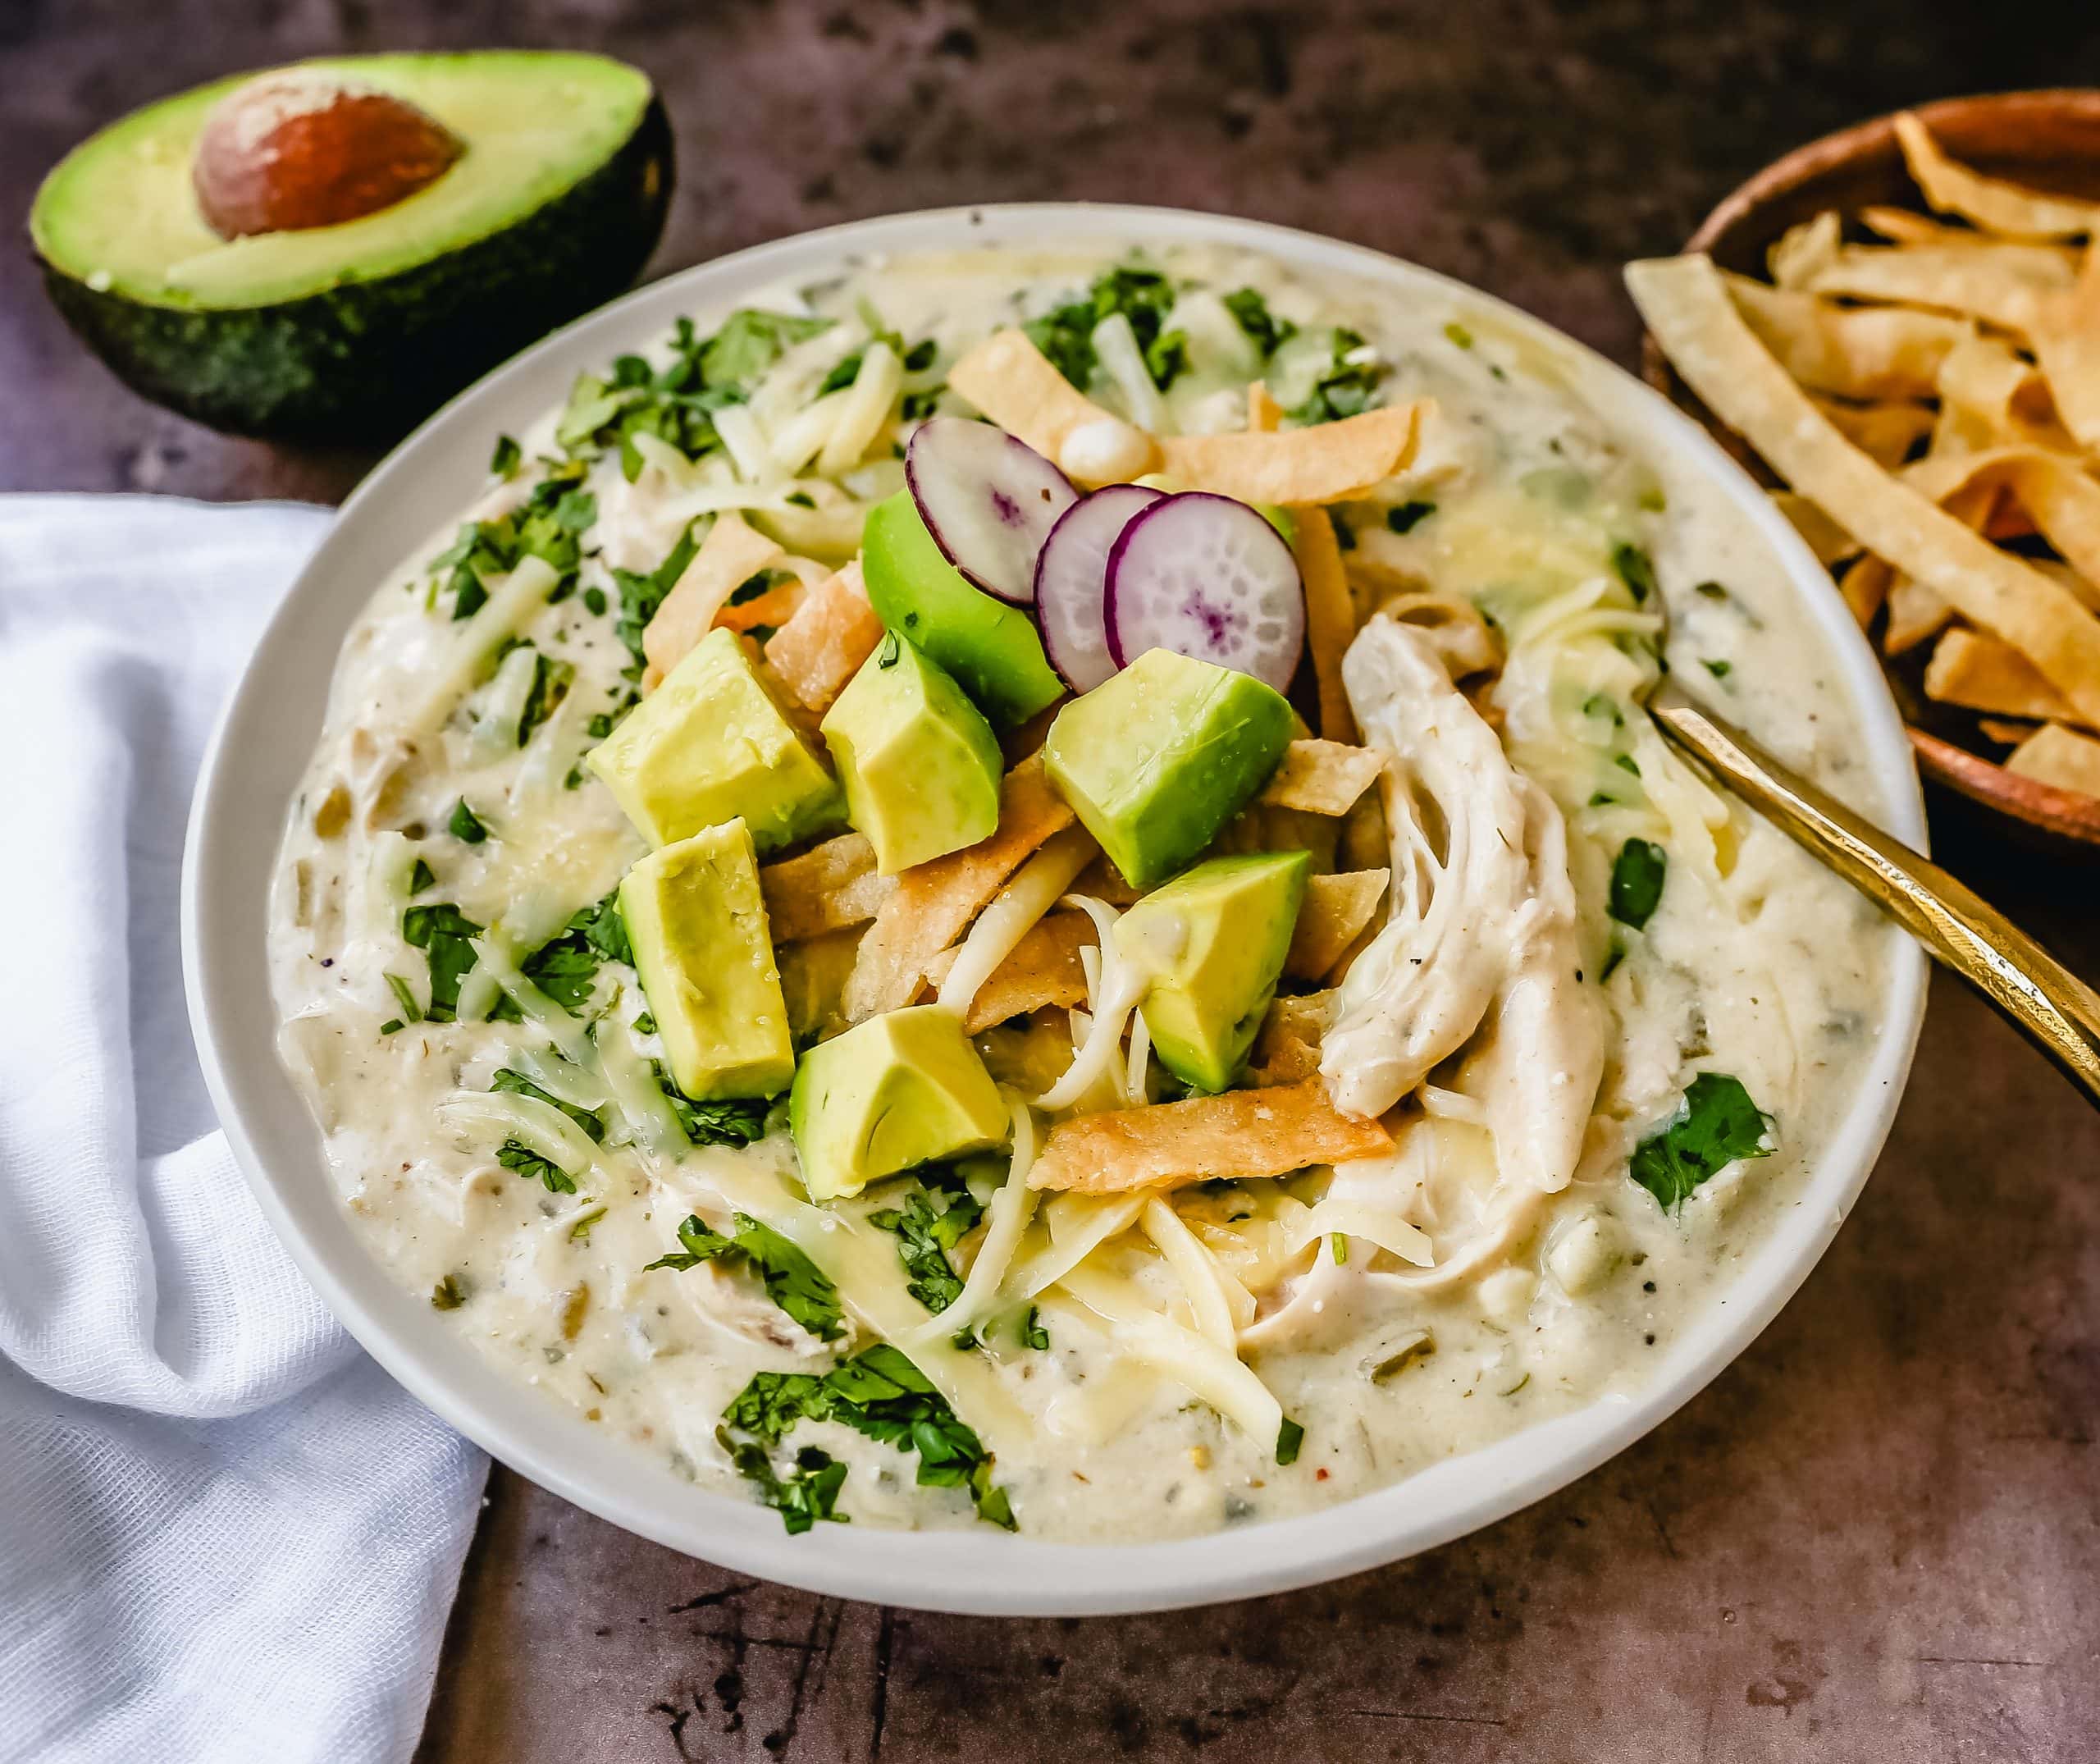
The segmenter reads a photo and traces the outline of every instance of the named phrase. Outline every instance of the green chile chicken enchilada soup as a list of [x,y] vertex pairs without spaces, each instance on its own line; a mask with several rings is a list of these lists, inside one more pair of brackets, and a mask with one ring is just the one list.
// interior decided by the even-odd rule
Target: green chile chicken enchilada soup
[[1345,1500],[1573,1408],[1634,1391],[1787,1207],[1863,1078],[1892,935],[1854,895],[1674,758],[1641,711],[1669,606],[1671,665],[1840,794],[1866,794],[1855,717],[1775,559],[1691,469],[1634,454],[1582,404],[1559,357],[1463,299],[1297,276],[1263,256],[1194,249],[1156,257],[983,251],[853,261],[838,278],[685,320],[648,352],[609,361],[527,434],[497,438],[483,496],[381,587],[350,634],[276,875],[271,938],[283,1054],[317,1113],[343,1204],[372,1254],[492,1363],[702,1487],[765,1502],[787,1525],[999,1526],[1061,1541],[1155,1540]]

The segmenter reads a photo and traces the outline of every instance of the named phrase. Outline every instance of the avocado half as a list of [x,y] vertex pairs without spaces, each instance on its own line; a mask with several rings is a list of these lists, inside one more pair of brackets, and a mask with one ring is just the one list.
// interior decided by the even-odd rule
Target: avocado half
[[73,150],[44,181],[30,213],[30,235],[53,299],[74,329],[124,381],[145,396],[217,428],[281,439],[389,441],[525,344],[622,291],[634,280],[660,237],[672,185],[672,134],[648,76],[625,64],[587,53],[505,52],[339,57],[297,64],[390,94],[422,109],[466,144],[461,158],[433,182],[390,207],[340,224],[223,240],[205,223],[190,183],[191,156],[207,116],[245,74],[158,102],[118,121]]

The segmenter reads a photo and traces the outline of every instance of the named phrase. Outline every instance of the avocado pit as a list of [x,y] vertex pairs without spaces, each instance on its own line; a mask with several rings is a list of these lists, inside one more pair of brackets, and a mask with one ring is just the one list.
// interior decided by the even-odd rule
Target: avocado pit
[[192,182],[202,214],[214,232],[225,240],[338,225],[388,208],[431,184],[462,157],[465,144],[427,112],[395,96],[322,71],[294,68],[261,76],[237,88],[212,108],[199,134],[192,164]]

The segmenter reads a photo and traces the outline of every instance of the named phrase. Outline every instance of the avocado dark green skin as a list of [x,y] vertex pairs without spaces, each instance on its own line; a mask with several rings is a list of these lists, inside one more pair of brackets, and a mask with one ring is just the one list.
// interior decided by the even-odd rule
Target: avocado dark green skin
[[39,257],[50,295],[72,327],[121,379],[144,396],[217,429],[272,439],[383,444],[398,438],[450,397],[533,340],[623,291],[640,272],[660,238],[673,185],[673,136],[662,103],[654,100],[628,140],[604,165],[559,197],[494,235],[378,281],[343,283],[324,292],[273,306],[202,311],[148,305],[92,288]]

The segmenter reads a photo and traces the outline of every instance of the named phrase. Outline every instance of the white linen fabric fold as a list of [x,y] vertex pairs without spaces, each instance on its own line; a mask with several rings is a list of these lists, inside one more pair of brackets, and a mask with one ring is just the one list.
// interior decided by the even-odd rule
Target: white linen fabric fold
[[357,1350],[304,1282],[258,1213],[213,1118],[187,1027],[179,956],[177,889],[191,785],[212,722],[267,616],[326,526],[326,511],[286,504],[221,509],[153,497],[0,496],[0,914],[7,951],[0,1031],[0,1759],[358,1764],[408,1757],[416,1742],[487,1463]]

